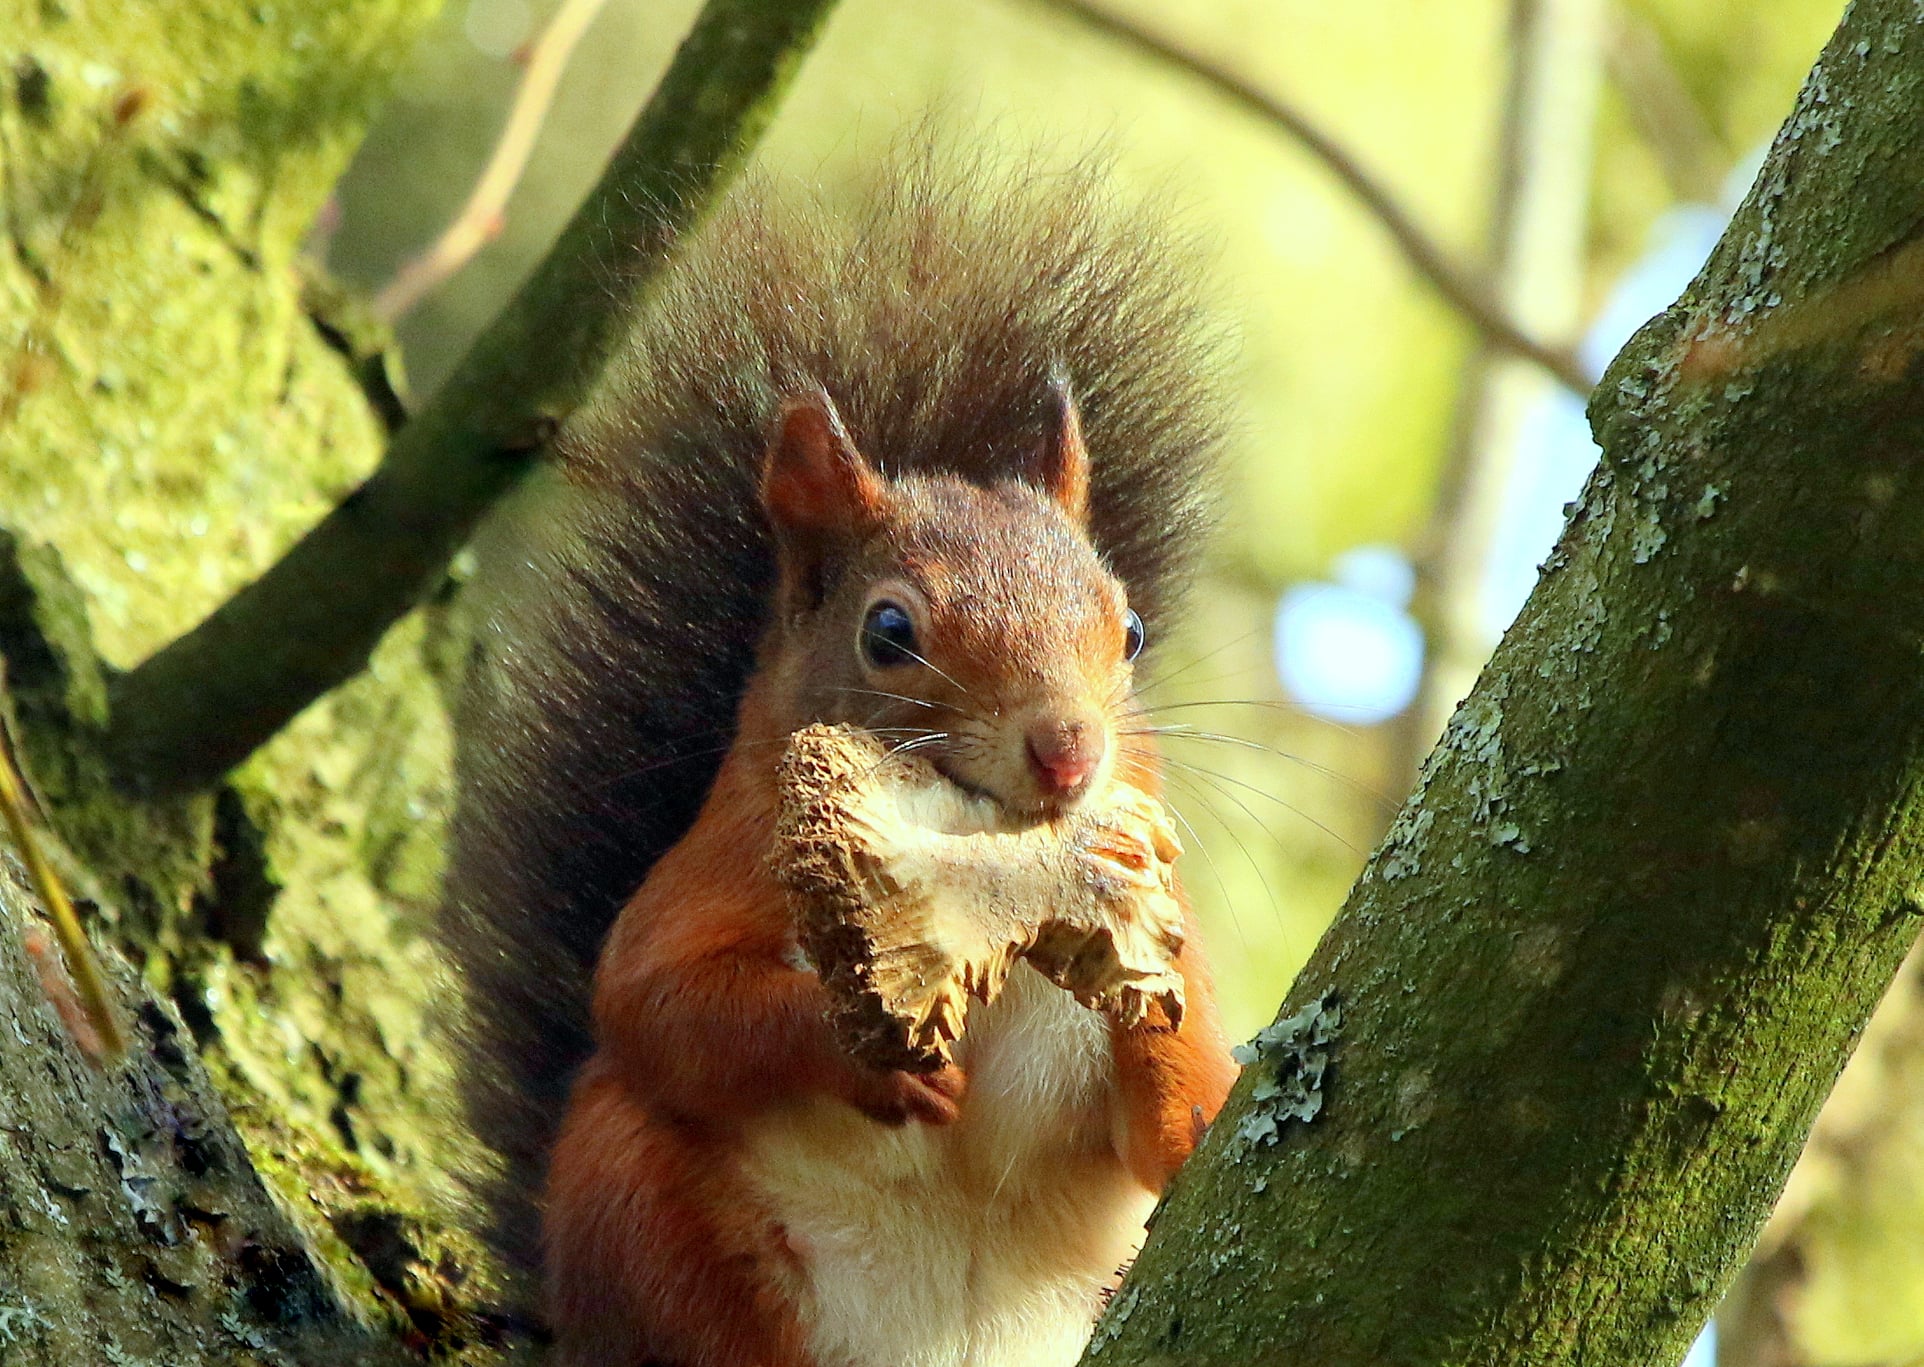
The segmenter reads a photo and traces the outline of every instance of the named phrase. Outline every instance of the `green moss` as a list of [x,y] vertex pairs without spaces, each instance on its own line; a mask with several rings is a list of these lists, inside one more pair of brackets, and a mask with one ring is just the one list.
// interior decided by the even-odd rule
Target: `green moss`
[[355,383],[302,314],[295,260],[306,228],[352,149],[408,40],[434,7],[425,0],[365,0],[337,5],[98,5],[7,30],[6,70],[31,60],[44,85],[38,118],[14,102],[0,102],[10,252],[0,253],[0,344],[16,361],[27,346],[43,358],[0,443],[0,509],[36,540],[59,545],[92,605],[102,653],[122,667],[184,628],[261,568],[376,459],[381,435]]
[[[368,672],[310,710],[244,769],[224,797],[134,804],[108,784],[97,748],[107,677],[178,634],[265,566],[377,462],[386,434],[356,367],[381,339],[316,324],[306,310],[325,290],[299,258],[304,235],[435,0],[345,0],[341,3],[184,3],[27,7],[23,22],[0,24],[0,196],[0,597],[0,633],[30,776],[75,858],[67,871],[189,1020],[259,1170],[343,1291],[373,1323],[458,1323],[488,1287],[479,1249],[460,1232],[446,1173],[465,1153],[447,1093],[451,1075],[429,1025],[446,992],[423,930],[434,893],[448,792],[448,729],[440,694],[423,660],[428,626],[419,615],[387,638]],[[388,1216],[405,1227],[420,1268],[383,1279],[341,1229],[366,1229]]]

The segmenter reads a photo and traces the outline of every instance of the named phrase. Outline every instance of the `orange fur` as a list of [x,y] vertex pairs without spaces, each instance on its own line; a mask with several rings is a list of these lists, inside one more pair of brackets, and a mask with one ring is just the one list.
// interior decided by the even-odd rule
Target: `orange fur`
[[596,1062],[580,1078],[552,1160],[548,1193],[549,1310],[562,1331],[556,1367],[640,1367],[667,1362],[694,1367],[802,1367],[808,1363],[801,1326],[768,1272],[789,1256],[779,1237],[742,1199],[725,1142],[696,1128],[665,1121],[643,1104],[605,1062]]
[[[1171,1029],[1159,1010],[1134,1030],[1112,1029],[1125,1122],[1122,1146],[1123,1158],[1137,1179],[1158,1193],[1188,1157],[1208,1125],[1212,1123],[1237,1074],[1216,1006],[1213,982],[1200,948],[1199,928],[1184,898],[1185,945],[1175,961],[1185,989],[1185,1009],[1181,1029]],[[1160,760],[1152,735],[1135,734],[1124,741],[1118,767],[1128,782],[1159,798],[1163,790]]]
[[1116,1055],[1119,1093],[1124,1124],[1120,1147],[1122,1159],[1139,1183],[1158,1193],[1189,1156],[1208,1124],[1213,1121],[1236,1074],[1217,1012],[1211,979],[1199,951],[1195,921],[1185,905],[1186,945],[1175,961],[1184,983],[1185,1008],[1180,1029],[1171,1028],[1159,1010],[1135,1029],[1112,1028],[1112,1045]]
[[[1222,1102],[1232,1070],[1193,931],[1178,961],[1188,1000],[1180,1029],[1159,1018],[1129,1030],[1105,1021],[1023,968],[993,1004],[971,1013],[954,1065],[930,1077],[867,1069],[843,1053],[829,1027],[825,990],[798,950],[789,906],[767,863],[776,822],[775,767],[784,738],[805,721],[825,718],[969,741],[934,753],[953,778],[994,795],[1011,814],[1047,816],[1120,769],[1141,787],[1161,787],[1148,738],[1122,734],[1114,711],[1129,692],[1122,588],[1095,556],[1081,524],[1087,474],[1071,397],[1062,389],[1059,436],[1039,459],[1041,490],[882,479],[850,442],[826,393],[789,406],[771,449],[768,505],[781,553],[778,624],[742,702],[735,741],[693,826],[657,863],[615,922],[596,973],[593,1011],[598,1050],[578,1082],[551,1161],[545,1229],[551,1309],[568,1367],[1021,1367],[1072,1362],[1116,1264],[1134,1252],[1148,1198],[1161,1190]],[[911,609],[922,654],[863,664],[856,627],[877,595]]]

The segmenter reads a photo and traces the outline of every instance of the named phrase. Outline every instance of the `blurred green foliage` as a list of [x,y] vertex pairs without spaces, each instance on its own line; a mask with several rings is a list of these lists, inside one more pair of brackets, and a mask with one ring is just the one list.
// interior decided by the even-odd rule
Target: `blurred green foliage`
[[[1234,444],[1229,520],[1184,639],[1160,655],[1162,672],[1195,660],[1152,701],[1222,699],[1255,704],[1171,715],[1281,752],[1203,744],[1173,747],[1177,758],[1216,773],[1178,777],[1179,800],[1204,839],[1188,878],[1210,924],[1232,1029],[1245,1035],[1267,1019],[1402,793],[1389,741],[1307,718],[1284,705],[1269,662],[1270,615],[1284,585],[1323,573],[1332,555],[1359,543],[1409,544],[1425,518],[1473,334],[1406,267],[1382,230],[1295,144],[1194,79],[1108,43],[1031,0],[845,0],[758,158],[775,175],[831,186],[925,116],[955,139],[1039,146],[1066,157],[1100,146],[1115,157],[1120,194],[1169,196],[1218,252],[1217,307],[1240,341],[1241,425]],[[1436,237],[1471,263],[1482,260],[1510,9],[1502,0],[1382,0],[1360,9],[1289,0],[1220,0],[1182,7],[1116,0],[1115,8],[1174,35],[1302,108],[1391,186]],[[468,31],[499,23],[505,0],[451,0],[340,189],[328,261],[349,280],[373,289],[450,217],[491,149],[517,76],[512,62],[480,51]],[[696,11],[693,1],[612,0],[577,53],[498,240],[398,327],[416,385],[432,387],[541,250],[592,179]],[[1648,0],[1630,14],[1660,40],[1728,166],[1768,137],[1837,16],[1836,0]],[[1594,297],[1641,251],[1649,226],[1673,201],[1660,162],[1610,88],[1600,111],[1587,279]]]

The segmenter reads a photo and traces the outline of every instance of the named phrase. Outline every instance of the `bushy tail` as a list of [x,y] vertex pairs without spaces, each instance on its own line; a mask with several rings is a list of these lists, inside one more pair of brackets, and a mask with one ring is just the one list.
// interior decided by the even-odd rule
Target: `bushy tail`
[[784,394],[819,383],[832,395],[857,445],[890,472],[942,469],[987,482],[1016,470],[1044,431],[1052,369],[1068,370],[1093,461],[1092,535],[1157,638],[1207,526],[1213,455],[1221,433],[1216,337],[1196,299],[1194,251],[1153,216],[1118,212],[1102,193],[1100,169],[958,167],[926,154],[889,171],[858,212],[838,213],[754,188],[736,196],[693,243],[638,321],[630,353],[558,440],[555,464],[483,536],[472,602],[476,625],[458,728],[458,795],[442,932],[466,979],[465,1091],[475,1129],[505,1160],[488,1190],[495,1240],[513,1265],[537,1263],[537,1204],[545,1155],[575,1070],[590,1049],[586,997],[596,949],[620,906],[691,821],[733,733],[735,704],[753,664],[772,581],[772,553],[754,491],[769,420]]

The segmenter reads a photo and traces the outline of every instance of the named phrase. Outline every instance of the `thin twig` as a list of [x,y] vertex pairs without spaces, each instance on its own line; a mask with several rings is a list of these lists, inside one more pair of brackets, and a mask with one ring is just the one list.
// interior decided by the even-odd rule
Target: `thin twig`
[[491,156],[463,206],[432,244],[402,265],[374,299],[375,314],[391,324],[466,265],[481,248],[501,234],[507,204],[525,170],[574,48],[602,9],[606,0],[564,0],[535,40],[515,53],[524,70],[506,121]]
[[1089,0],[1036,0],[1148,55],[1186,71],[1288,135],[1335,177],[1390,236],[1411,267],[1493,344],[1537,364],[1580,397],[1588,394],[1594,383],[1571,350],[1533,337],[1509,317],[1485,282],[1453,261],[1449,253],[1426,232],[1377,178],[1303,113],[1168,36],[1153,33]]
[[1604,49],[1605,72],[1620,94],[1630,119],[1658,162],[1674,198],[1685,202],[1716,203],[1721,195],[1723,178],[1732,160],[1731,154],[1677,69],[1661,36],[1649,23],[1620,4],[1607,6]]
[[112,686],[109,753],[123,782],[146,791],[184,791],[209,787],[312,701],[361,670],[386,629],[442,582],[449,561],[486,511],[524,476],[557,424],[577,406],[618,348],[661,264],[742,163],[834,0],[709,0],[649,104],[542,264],[479,338],[433,400],[395,436],[380,467],[262,576]]
[[36,894],[50,918],[69,976],[75,985],[86,1020],[94,1030],[103,1060],[115,1060],[125,1053],[126,1039],[111,1005],[102,972],[73,905],[41,849],[28,817],[25,786],[0,736],[0,814],[10,834]]

